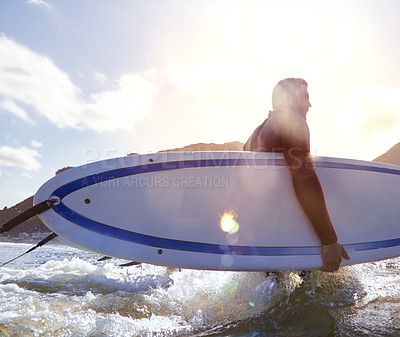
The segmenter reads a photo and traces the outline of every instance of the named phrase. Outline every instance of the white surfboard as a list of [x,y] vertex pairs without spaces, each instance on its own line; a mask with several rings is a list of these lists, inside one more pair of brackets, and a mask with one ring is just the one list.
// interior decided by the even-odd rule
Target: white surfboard
[[[259,270],[272,271],[318,268],[322,266],[320,241],[296,200],[289,171],[282,154],[253,152],[176,152],[122,157],[92,163],[71,169],[56,176],[44,184],[35,195],[34,204],[51,199],[57,200],[51,209],[41,214],[41,219],[49,228],[71,244],[97,253],[130,260],[174,267],[217,270],[255,271]],[[400,167],[371,162],[319,157],[313,160],[325,194],[328,209],[340,242],[348,252],[351,259],[342,261],[344,265],[384,259],[400,256]]]

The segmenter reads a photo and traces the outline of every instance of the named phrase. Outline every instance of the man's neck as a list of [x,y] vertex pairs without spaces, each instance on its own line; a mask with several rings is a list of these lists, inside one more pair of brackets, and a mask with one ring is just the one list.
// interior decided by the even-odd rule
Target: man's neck
[[294,114],[299,115],[305,119],[306,119],[307,112],[304,111],[294,107],[289,107],[285,108],[282,108],[271,111],[270,110],[270,115],[271,113],[273,114],[283,112],[290,113]]

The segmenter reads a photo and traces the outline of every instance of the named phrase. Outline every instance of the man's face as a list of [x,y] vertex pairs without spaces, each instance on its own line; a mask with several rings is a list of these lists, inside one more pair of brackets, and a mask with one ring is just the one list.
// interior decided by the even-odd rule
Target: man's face
[[304,113],[305,116],[311,106],[311,104],[309,100],[309,96],[306,84],[299,87],[299,94],[297,98],[297,101],[299,112]]

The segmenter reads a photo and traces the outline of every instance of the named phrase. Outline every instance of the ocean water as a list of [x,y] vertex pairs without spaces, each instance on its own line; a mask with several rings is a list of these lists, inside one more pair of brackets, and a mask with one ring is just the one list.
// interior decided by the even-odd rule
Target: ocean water
[[[223,272],[173,269],[145,264],[127,267],[118,266],[126,261],[115,259],[99,262],[100,256],[55,243],[46,245],[6,266],[0,268],[0,336],[213,336],[362,336],[400,336],[400,258],[342,268],[337,273],[325,273],[314,271],[303,273]],[[32,244],[0,242],[0,261],[6,261],[30,248]]]

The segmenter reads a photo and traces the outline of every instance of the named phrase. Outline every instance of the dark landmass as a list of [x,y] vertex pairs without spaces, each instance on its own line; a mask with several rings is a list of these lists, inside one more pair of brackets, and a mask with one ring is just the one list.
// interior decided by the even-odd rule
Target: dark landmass
[[194,151],[241,151],[243,150],[243,146],[244,144],[238,141],[234,141],[236,142],[230,142],[222,144],[208,143],[199,143],[186,146],[179,148],[172,149],[159,151],[160,152],[165,152]]
[[[35,216],[27,220],[6,233],[1,234],[1,239],[7,239],[7,241],[28,241],[34,239],[40,239],[47,235],[51,233],[51,232],[43,223],[38,216]],[[25,200],[19,203],[12,207],[8,208],[5,207],[4,209],[0,211],[0,227],[2,227],[5,223],[19,215],[19,214],[33,206],[33,195]]]
[[[182,152],[205,151],[242,151],[244,143],[242,143],[238,141],[233,141],[235,142],[228,142],[223,144],[207,143],[199,143],[193,144],[179,148],[158,151],[158,153],[171,152]],[[128,156],[134,155],[138,155],[138,153],[129,153]]]
[[375,162],[379,162],[396,165],[400,165],[400,143],[398,143],[395,145],[386,152],[373,160]]
[[58,170],[57,170],[55,174],[57,175],[74,167],[68,166],[63,168],[62,168]]

